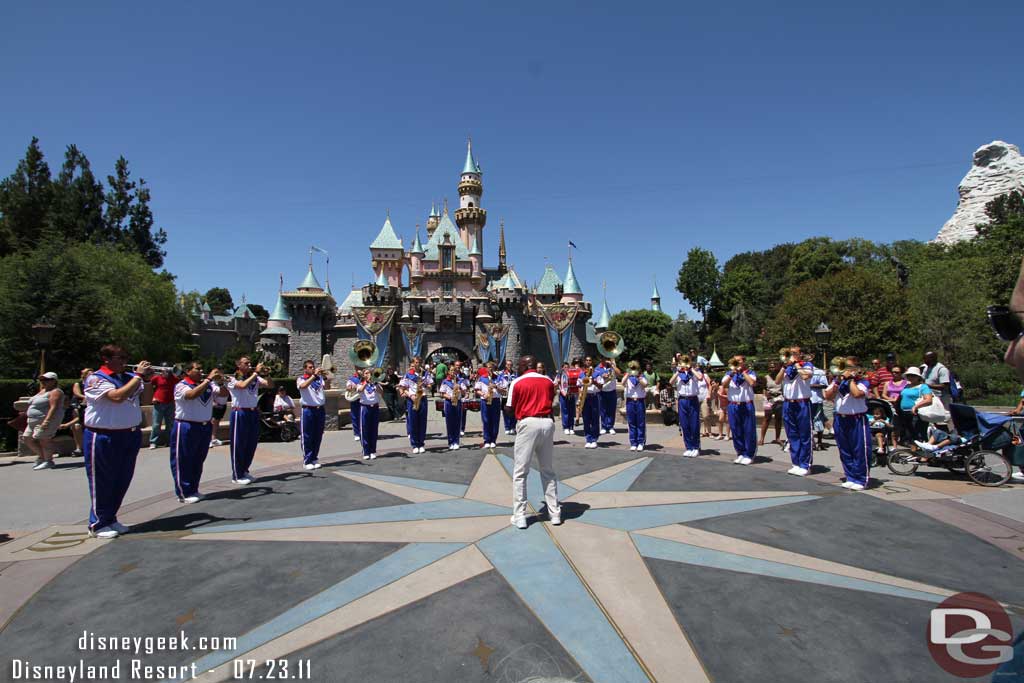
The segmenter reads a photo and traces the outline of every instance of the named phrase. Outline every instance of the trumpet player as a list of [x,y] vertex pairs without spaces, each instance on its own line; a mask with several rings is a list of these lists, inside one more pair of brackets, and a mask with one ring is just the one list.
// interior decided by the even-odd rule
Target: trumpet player
[[756,375],[752,369],[747,366],[745,356],[738,355],[730,359],[729,370],[723,379],[722,384],[728,398],[728,419],[737,456],[733,463],[744,465],[751,465],[757,449],[756,416],[753,401],[754,395],[753,388],[756,382]]
[[125,372],[126,352],[121,346],[107,345],[100,350],[102,366],[84,380],[84,393],[86,401],[83,440],[84,462],[90,494],[89,535],[105,539],[114,538],[130,529],[117,521],[117,513],[131,483],[141,442],[140,425],[142,421],[140,398],[144,388],[145,377],[151,372],[149,362],[140,361],[133,372]]
[[811,382],[814,371],[814,364],[805,359],[799,346],[794,346],[780,350],[780,360],[783,364],[776,376],[776,381],[782,385],[783,401],[783,421],[790,451],[792,466],[787,473],[797,476],[805,476],[809,473],[813,458],[812,445]]
[[209,451],[212,429],[213,399],[216,394],[228,394],[226,389],[215,383],[223,377],[218,369],[212,369],[204,379],[202,363],[191,362],[182,380],[175,385],[174,393],[175,405],[175,421],[172,429],[170,443],[170,466],[174,483],[175,493],[181,503],[196,503],[202,499],[199,487],[205,461]]
[[460,449],[461,423],[461,416],[463,412],[462,401],[462,380],[453,364],[448,372],[440,387],[440,392],[444,400],[443,409],[449,450],[454,451]]
[[691,358],[685,354],[678,358],[677,367],[670,381],[676,393],[680,430],[683,437],[685,449],[684,457],[697,457],[700,453],[700,420],[701,408],[700,389],[705,380],[702,372],[691,366]]
[[628,368],[628,374],[624,380],[624,398],[626,405],[626,417],[631,451],[643,451],[646,439],[646,402],[647,380],[640,372],[640,367],[638,361],[630,361]]
[[582,418],[586,443],[585,448],[597,448],[597,443],[600,425],[599,388],[593,378],[595,371],[592,358],[588,356],[584,360],[584,368],[578,380],[580,395],[577,410]]
[[869,482],[869,450],[871,446],[871,435],[866,417],[867,409],[866,400],[870,390],[870,381],[861,375],[857,357],[846,357],[845,367],[824,391],[825,400],[834,399],[835,405],[834,433],[846,479],[842,487],[857,491],[865,490]]
[[488,362],[486,366],[479,369],[478,378],[473,388],[480,401],[480,410],[482,425],[483,448],[491,448],[496,447],[496,442],[499,426],[501,422],[501,406],[496,387],[495,381],[492,375],[494,368],[493,362]]
[[497,376],[497,387],[501,396],[501,402],[504,425],[504,430],[506,435],[511,435],[515,434],[516,420],[514,412],[505,410],[507,403],[507,398],[510,385],[518,377],[513,368],[511,360],[506,360],[503,370]]
[[558,386],[560,410],[563,434],[571,436],[574,432],[574,423],[577,410],[577,402],[579,391],[578,379],[580,372],[579,367],[571,367],[565,363],[558,377]]
[[230,418],[231,441],[230,446],[230,455],[233,483],[244,485],[250,484],[255,480],[249,471],[254,458],[259,436],[258,396],[260,388],[268,388],[272,386],[272,381],[265,377],[267,370],[263,364],[258,364],[254,369],[248,356],[241,356],[236,363],[236,373],[228,382],[228,389],[232,398],[232,410]]
[[382,391],[379,380],[372,369],[366,367],[361,374],[361,381],[358,387],[360,393],[359,400],[361,406],[360,415],[360,436],[364,460],[371,460],[376,458],[380,412],[380,403]]
[[614,427],[617,405],[617,377],[623,375],[613,359],[606,359],[595,369],[593,378],[599,389],[599,412],[601,428],[600,434],[616,434]]
[[[350,413],[353,432],[353,441],[361,441],[361,405],[357,397],[349,402],[350,406]],[[362,382],[362,378],[359,368],[353,366],[353,372],[346,382],[346,393],[353,395],[359,393],[359,387]]]
[[325,390],[331,385],[322,368],[316,367],[313,360],[305,360],[303,366],[303,375],[297,379],[296,383],[300,393],[302,410],[300,421],[300,441],[302,449],[304,470],[318,469],[320,465],[318,458],[325,424]]
[[412,359],[409,369],[399,384],[399,392],[406,401],[406,427],[413,453],[425,453],[425,443],[427,423],[427,404],[422,399],[433,385],[433,379],[428,375],[423,374],[420,369],[421,359],[417,356]]

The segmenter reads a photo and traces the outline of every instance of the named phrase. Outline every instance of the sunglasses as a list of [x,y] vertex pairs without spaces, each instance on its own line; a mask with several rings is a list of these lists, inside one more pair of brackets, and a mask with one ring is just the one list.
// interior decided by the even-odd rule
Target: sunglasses
[[986,310],[988,321],[996,336],[1004,342],[1013,342],[1024,334],[1024,324],[1018,314],[1022,311],[1013,311],[1008,306],[997,305],[989,306]]

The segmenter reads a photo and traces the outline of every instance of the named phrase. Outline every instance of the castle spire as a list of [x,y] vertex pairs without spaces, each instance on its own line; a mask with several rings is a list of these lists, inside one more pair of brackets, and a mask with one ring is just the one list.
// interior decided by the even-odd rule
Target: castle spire
[[657,287],[656,278],[654,281],[653,291],[651,297],[651,310],[660,312],[662,311],[660,299],[661,299],[659,291]]
[[467,141],[467,154],[462,174],[475,174],[479,175],[482,173],[479,165],[474,158],[472,152],[472,142],[470,137]]
[[498,266],[499,272],[503,274],[507,271],[506,264],[506,260],[507,254],[506,249],[504,229],[504,223],[503,218],[500,220],[499,241],[499,262]]

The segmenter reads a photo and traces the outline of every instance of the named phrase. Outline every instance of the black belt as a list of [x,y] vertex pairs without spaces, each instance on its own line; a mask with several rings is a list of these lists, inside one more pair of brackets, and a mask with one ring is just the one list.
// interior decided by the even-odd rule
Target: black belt
[[531,418],[546,419],[550,419],[551,415],[549,412],[548,414],[538,415],[528,415],[518,418],[519,420]]
[[627,402],[632,401],[643,401],[646,399],[642,398],[626,398],[626,400]]
[[324,405],[320,405],[318,406],[302,406],[303,409],[316,410],[325,410],[325,406]]
[[138,426],[127,428],[119,428],[117,429],[86,426],[85,428],[95,433],[102,434],[106,434],[138,431],[139,427]]
[[254,408],[238,407],[234,407],[233,410],[234,411],[252,412],[257,410],[257,408],[253,407]]
[[792,402],[796,403],[805,402],[809,402],[811,398],[798,398],[794,399],[784,399],[785,402]]

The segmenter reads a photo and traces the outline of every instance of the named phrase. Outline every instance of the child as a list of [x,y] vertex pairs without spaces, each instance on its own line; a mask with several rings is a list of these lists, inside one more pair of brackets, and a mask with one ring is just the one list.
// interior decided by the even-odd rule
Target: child
[[[947,432],[937,427],[933,424],[929,424],[928,429],[928,433],[929,437],[927,442],[921,441],[914,441],[914,444],[922,450],[934,453],[952,444],[959,444],[962,440],[954,430]],[[927,456],[918,459],[926,460]]]
[[677,408],[676,403],[676,393],[669,385],[667,379],[659,379],[658,384],[659,392],[658,396],[663,419],[663,423],[667,426],[677,424],[678,420],[676,412]]
[[875,454],[881,454],[885,453],[885,447],[887,439],[891,433],[892,427],[890,419],[885,414],[883,408],[875,406],[872,416],[869,421],[869,427],[875,434],[877,445],[875,449]]
[[287,390],[285,386],[279,386],[273,405],[273,409],[275,413],[281,413],[284,419],[290,422],[294,422],[295,418],[294,403],[293,399],[287,394]]

